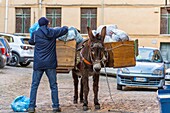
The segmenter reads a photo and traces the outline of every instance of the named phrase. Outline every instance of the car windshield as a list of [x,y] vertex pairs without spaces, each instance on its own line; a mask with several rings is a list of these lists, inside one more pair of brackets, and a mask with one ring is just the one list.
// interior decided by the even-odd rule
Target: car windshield
[[139,54],[136,58],[136,61],[143,62],[161,62],[159,63],[163,62],[163,61],[160,51],[157,49],[142,48],[139,48]]

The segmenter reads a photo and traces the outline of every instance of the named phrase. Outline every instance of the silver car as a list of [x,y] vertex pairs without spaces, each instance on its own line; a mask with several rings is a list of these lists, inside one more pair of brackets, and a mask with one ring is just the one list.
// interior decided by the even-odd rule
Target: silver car
[[2,43],[1,41],[0,44],[0,68],[4,68],[6,64],[7,59],[5,54],[6,52],[6,50],[3,44]]
[[117,88],[118,90],[122,90],[122,87],[125,86],[137,86],[148,87],[152,87],[163,88],[163,87],[165,83],[165,63],[169,64],[168,63],[170,62],[164,62],[162,57],[161,54],[160,50],[156,48],[146,47],[139,47],[139,54],[136,58],[136,66],[132,67],[119,68],[117,72]]
[[7,64],[6,62],[7,65],[10,64],[12,58],[12,54],[11,49],[8,42],[5,38],[0,37],[0,41],[4,46],[6,50],[5,55],[7,59]]

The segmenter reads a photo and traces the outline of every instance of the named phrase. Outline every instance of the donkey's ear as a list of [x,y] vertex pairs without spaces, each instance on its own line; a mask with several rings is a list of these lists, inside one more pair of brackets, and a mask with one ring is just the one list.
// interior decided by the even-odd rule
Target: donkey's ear
[[103,39],[103,41],[104,41],[106,33],[106,26],[105,26],[102,28],[101,35]]
[[90,39],[91,40],[92,40],[94,36],[93,35],[92,31],[90,27],[87,27],[88,35]]

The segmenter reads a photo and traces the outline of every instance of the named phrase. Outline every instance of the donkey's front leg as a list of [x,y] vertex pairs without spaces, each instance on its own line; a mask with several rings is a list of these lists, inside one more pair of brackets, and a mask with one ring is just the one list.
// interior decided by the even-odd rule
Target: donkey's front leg
[[84,111],[88,110],[88,97],[89,89],[89,85],[88,81],[89,83],[88,75],[84,75],[82,76],[83,88],[83,97],[84,95],[83,109]]
[[93,77],[93,85],[94,99],[95,109],[100,109],[100,104],[98,102],[98,93],[99,85],[98,87],[99,81],[99,74],[95,74]]
[[78,82],[78,77],[75,71],[76,70],[72,70],[72,76],[74,84],[74,96],[73,103],[76,104],[77,104],[78,96],[78,84],[79,80]]

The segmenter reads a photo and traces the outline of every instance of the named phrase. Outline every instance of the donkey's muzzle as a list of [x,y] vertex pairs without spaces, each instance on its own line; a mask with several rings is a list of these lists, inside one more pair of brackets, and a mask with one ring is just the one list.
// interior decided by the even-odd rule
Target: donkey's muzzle
[[96,72],[100,72],[101,68],[101,64],[99,63],[97,63],[93,65],[93,70]]

